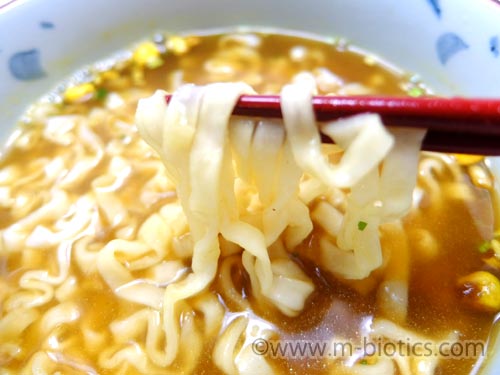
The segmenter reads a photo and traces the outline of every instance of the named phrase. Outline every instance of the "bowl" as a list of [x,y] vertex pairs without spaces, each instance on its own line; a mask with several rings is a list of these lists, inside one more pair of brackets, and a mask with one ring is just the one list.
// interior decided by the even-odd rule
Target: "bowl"
[[[5,139],[28,104],[34,101],[76,70],[136,41],[153,34],[155,30],[181,31],[242,26],[262,26],[293,30],[325,36],[342,36],[356,45],[384,58],[407,71],[416,73],[438,93],[445,95],[457,95],[491,97],[500,95],[500,3],[492,0],[411,0],[404,1],[386,0],[315,0],[308,2],[297,0],[231,0],[139,0],[74,0],[70,2],[62,0],[12,0],[0,6],[0,139]],[[500,367],[500,339],[497,343],[485,374],[497,374]],[[498,180],[500,176],[500,161],[494,157],[488,160]]]

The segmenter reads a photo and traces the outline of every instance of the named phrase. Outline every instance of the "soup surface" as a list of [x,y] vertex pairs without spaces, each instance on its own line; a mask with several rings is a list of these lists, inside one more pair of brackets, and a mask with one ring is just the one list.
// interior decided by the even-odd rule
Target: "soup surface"
[[[496,308],[478,302],[477,283],[465,278],[478,271],[487,271],[492,278],[498,277],[500,264],[494,238],[493,180],[482,158],[422,152],[412,209],[399,226],[391,223],[380,226],[384,265],[362,280],[347,280],[326,270],[319,255],[319,240],[326,232],[313,218],[314,230],[299,246],[287,250],[288,257],[306,274],[315,287],[298,316],[288,316],[266,301],[255,297],[236,245],[222,241],[222,254],[216,276],[208,288],[181,307],[181,319],[191,324],[199,339],[182,346],[174,363],[162,367],[161,347],[168,338],[159,336],[153,349],[147,342],[154,327],[161,327],[161,318],[145,297],[130,301],[108,282],[96,258],[115,239],[154,246],[156,235],[148,225],[159,214],[171,218],[171,249],[160,262],[148,264],[147,256],[135,259],[117,249],[114,254],[128,288],[138,280],[150,280],[162,288],[186,276],[191,266],[187,225],[174,190],[156,153],[140,138],[133,121],[138,100],[152,94],[158,87],[171,92],[184,83],[206,84],[213,82],[245,81],[260,93],[279,93],[282,86],[304,71],[314,74],[320,94],[382,94],[418,96],[431,93],[417,78],[403,73],[340,40],[313,40],[298,36],[253,32],[238,32],[212,35],[155,37],[154,41],[140,44],[111,68],[102,63],[89,71],[91,79],[63,89],[56,101],[39,103],[31,108],[11,138],[0,164],[0,368],[5,374],[31,373],[35,367],[51,374],[224,373],[213,359],[214,348],[224,329],[242,317],[252,320],[268,345],[290,343],[361,342],[373,319],[386,319],[429,342],[444,340],[456,331],[460,341],[487,340]],[[276,373],[359,373],[359,364],[369,370],[378,364],[377,356],[355,353],[347,363],[330,354],[298,355],[290,352],[265,358]],[[407,286],[407,313],[403,318],[384,305],[384,282],[395,277]],[[468,374],[482,357],[440,358],[435,371],[421,373]],[[202,320],[212,313],[224,315],[220,326],[205,327]],[[311,213],[332,197],[321,196],[307,203]],[[394,373],[408,374],[398,361]]]

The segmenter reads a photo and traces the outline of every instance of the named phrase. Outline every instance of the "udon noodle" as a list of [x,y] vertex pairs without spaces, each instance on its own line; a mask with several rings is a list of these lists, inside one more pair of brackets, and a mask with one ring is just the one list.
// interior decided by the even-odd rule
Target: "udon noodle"
[[[378,228],[381,223],[399,220],[410,208],[417,172],[418,153],[424,133],[418,130],[398,129],[396,137],[386,130],[377,115],[363,115],[323,125],[322,129],[344,152],[338,163],[330,163],[321,150],[321,141],[310,102],[316,87],[314,76],[302,75],[295,78],[296,82],[283,88],[281,96],[284,127],[275,121],[243,119],[230,121],[230,116],[239,95],[255,93],[249,85],[238,83],[222,83],[199,87],[192,85],[183,86],[174,93],[168,107],[165,101],[166,92],[160,90],[151,98],[139,102],[136,120],[141,135],[159,153],[174,184],[187,220],[193,245],[191,272],[183,281],[168,286],[163,297],[155,306],[162,307],[166,345],[165,364],[171,364],[178,352],[180,335],[178,303],[205,290],[215,277],[220,253],[219,235],[241,248],[242,263],[250,278],[252,291],[258,298],[265,298],[287,316],[298,316],[314,287],[312,282],[285,254],[272,259],[267,249],[278,241],[285,250],[292,250],[309,235],[313,227],[307,206],[300,197],[300,179],[306,174],[310,184],[321,185],[324,190],[348,188],[345,213],[341,213],[332,206],[316,211],[316,218],[328,233],[319,241],[323,267],[348,279],[363,279],[383,264]],[[402,306],[396,306],[397,310],[406,310],[407,294],[405,288],[387,284]],[[101,274],[112,276],[108,257],[99,256],[98,263]],[[231,373],[244,373],[249,364],[244,363],[232,369]],[[226,362],[231,356],[216,361],[223,368],[231,368]],[[148,296],[147,290],[134,290],[134,295]],[[107,281],[112,287],[119,288],[121,283]],[[226,340],[235,342],[236,338],[228,333]],[[367,227],[362,230],[358,229],[361,222]],[[406,173],[396,173],[404,168]]]
[[[479,314],[463,309],[454,294],[455,282],[470,289],[495,277],[497,238],[488,242],[483,258],[474,250],[455,250],[460,243],[468,248],[493,237],[492,180],[482,159],[460,164],[456,156],[419,153],[425,132],[402,128],[385,128],[376,114],[364,114],[328,123],[315,123],[310,97],[317,93],[370,92],[369,86],[345,82],[327,67],[325,57],[315,43],[327,50],[333,46],[279,35],[289,57],[275,60],[275,36],[239,33],[206,38],[207,47],[195,37],[172,37],[165,43],[173,57],[160,69],[160,53],[148,44],[135,50],[136,65],[120,74],[108,69],[100,73],[99,80],[67,89],[63,108],[43,103],[31,109],[29,124],[16,130],[8,142],[0,171],[0,370],[1,374],[166,374],[193,373],[266,374],[298,372],[349,374],[410,374],[468,373],[477,359],[447,365],[442,343],[449,347],[463,338],[486,338],[496,304],[490,301],[465,299]],[[280,90],[283,120],[230,116],[239,95]],[[324,343],[330,354],[317,357],[287,353],[276,356],[261,352],[255,343],[282,344],[287,340]],[[421,349],[384,355],[380,353],[332,351],[338,343],[404,345]],[[161,72],[173,96],[167,106],[164,89],[151,94]],[[456,228],[442,225],[449,211],[456,211]],[[194,76],[200,61],[190,60],[189,49],[202,61],[206,75]],[[99,81],[108,91],[104,103],[97,102]],[[321,135],[331,138],[334,144],[322,144]],[[268,39],[273,52],[263,47]]]

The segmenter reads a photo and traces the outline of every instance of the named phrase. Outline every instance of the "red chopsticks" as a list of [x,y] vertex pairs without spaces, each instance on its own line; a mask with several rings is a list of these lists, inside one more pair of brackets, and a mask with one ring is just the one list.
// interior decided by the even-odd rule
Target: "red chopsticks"
[[[423,143],[423,149],[433,151],[490,155],[500,155],[500,99],[433,98],[354,96],[315,96],[312,101],[317,121],[326,121],[361,113],[379,113],[385,126],[394,126],[420,128],[429,129]],[[240,97],[233,112],[234,115],[257,117],[281,117],[280,97],[276,95],[245,95]],[[169,101],[170,95],[165,100]]]

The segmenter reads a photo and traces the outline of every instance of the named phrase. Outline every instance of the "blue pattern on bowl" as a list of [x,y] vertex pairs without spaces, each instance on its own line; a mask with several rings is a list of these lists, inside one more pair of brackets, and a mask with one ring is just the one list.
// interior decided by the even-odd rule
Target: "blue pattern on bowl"
[[[42,67],[41,60],[41,54],[39,48],[34,48],[29,50],[16,52],[9,58],[8,62],[9,70],[13,78],[23,81],[26,81],[38,79],[45,77],[47,74]],[[39,28],[49,30],[55,28],[54,22],[43,20],[39,22]]]
[[40,27],[43,29],[53,29],[55,26],[52,22],[48,21],[41,21],[40,23]]
[[465,50],[469,48],[468,44],[457,34],[452,32],[447,32],[438,37],[436,43],[436,47],[439,60],[443,65],[447,63],[450,58],[460,51]]
[[427,0],[431,6],[434,12],[437,16],[439,18],[441,18],[441,7],[439,1],[440,0]]
[[30,50],[24,51],[20,51],[13,54],[9,59],[8,65],[10,72],[12,76],[19,80],[25,80],[23,81],[38,79],[44,77],[46,74],[41,64],[40,57],[40,53],[38,49],[35,48]]
[[492,36],[489,41],[490,50],[491,52],[494,57],[498,57],[500,55],[499,44],[499,40],[498,36]]

